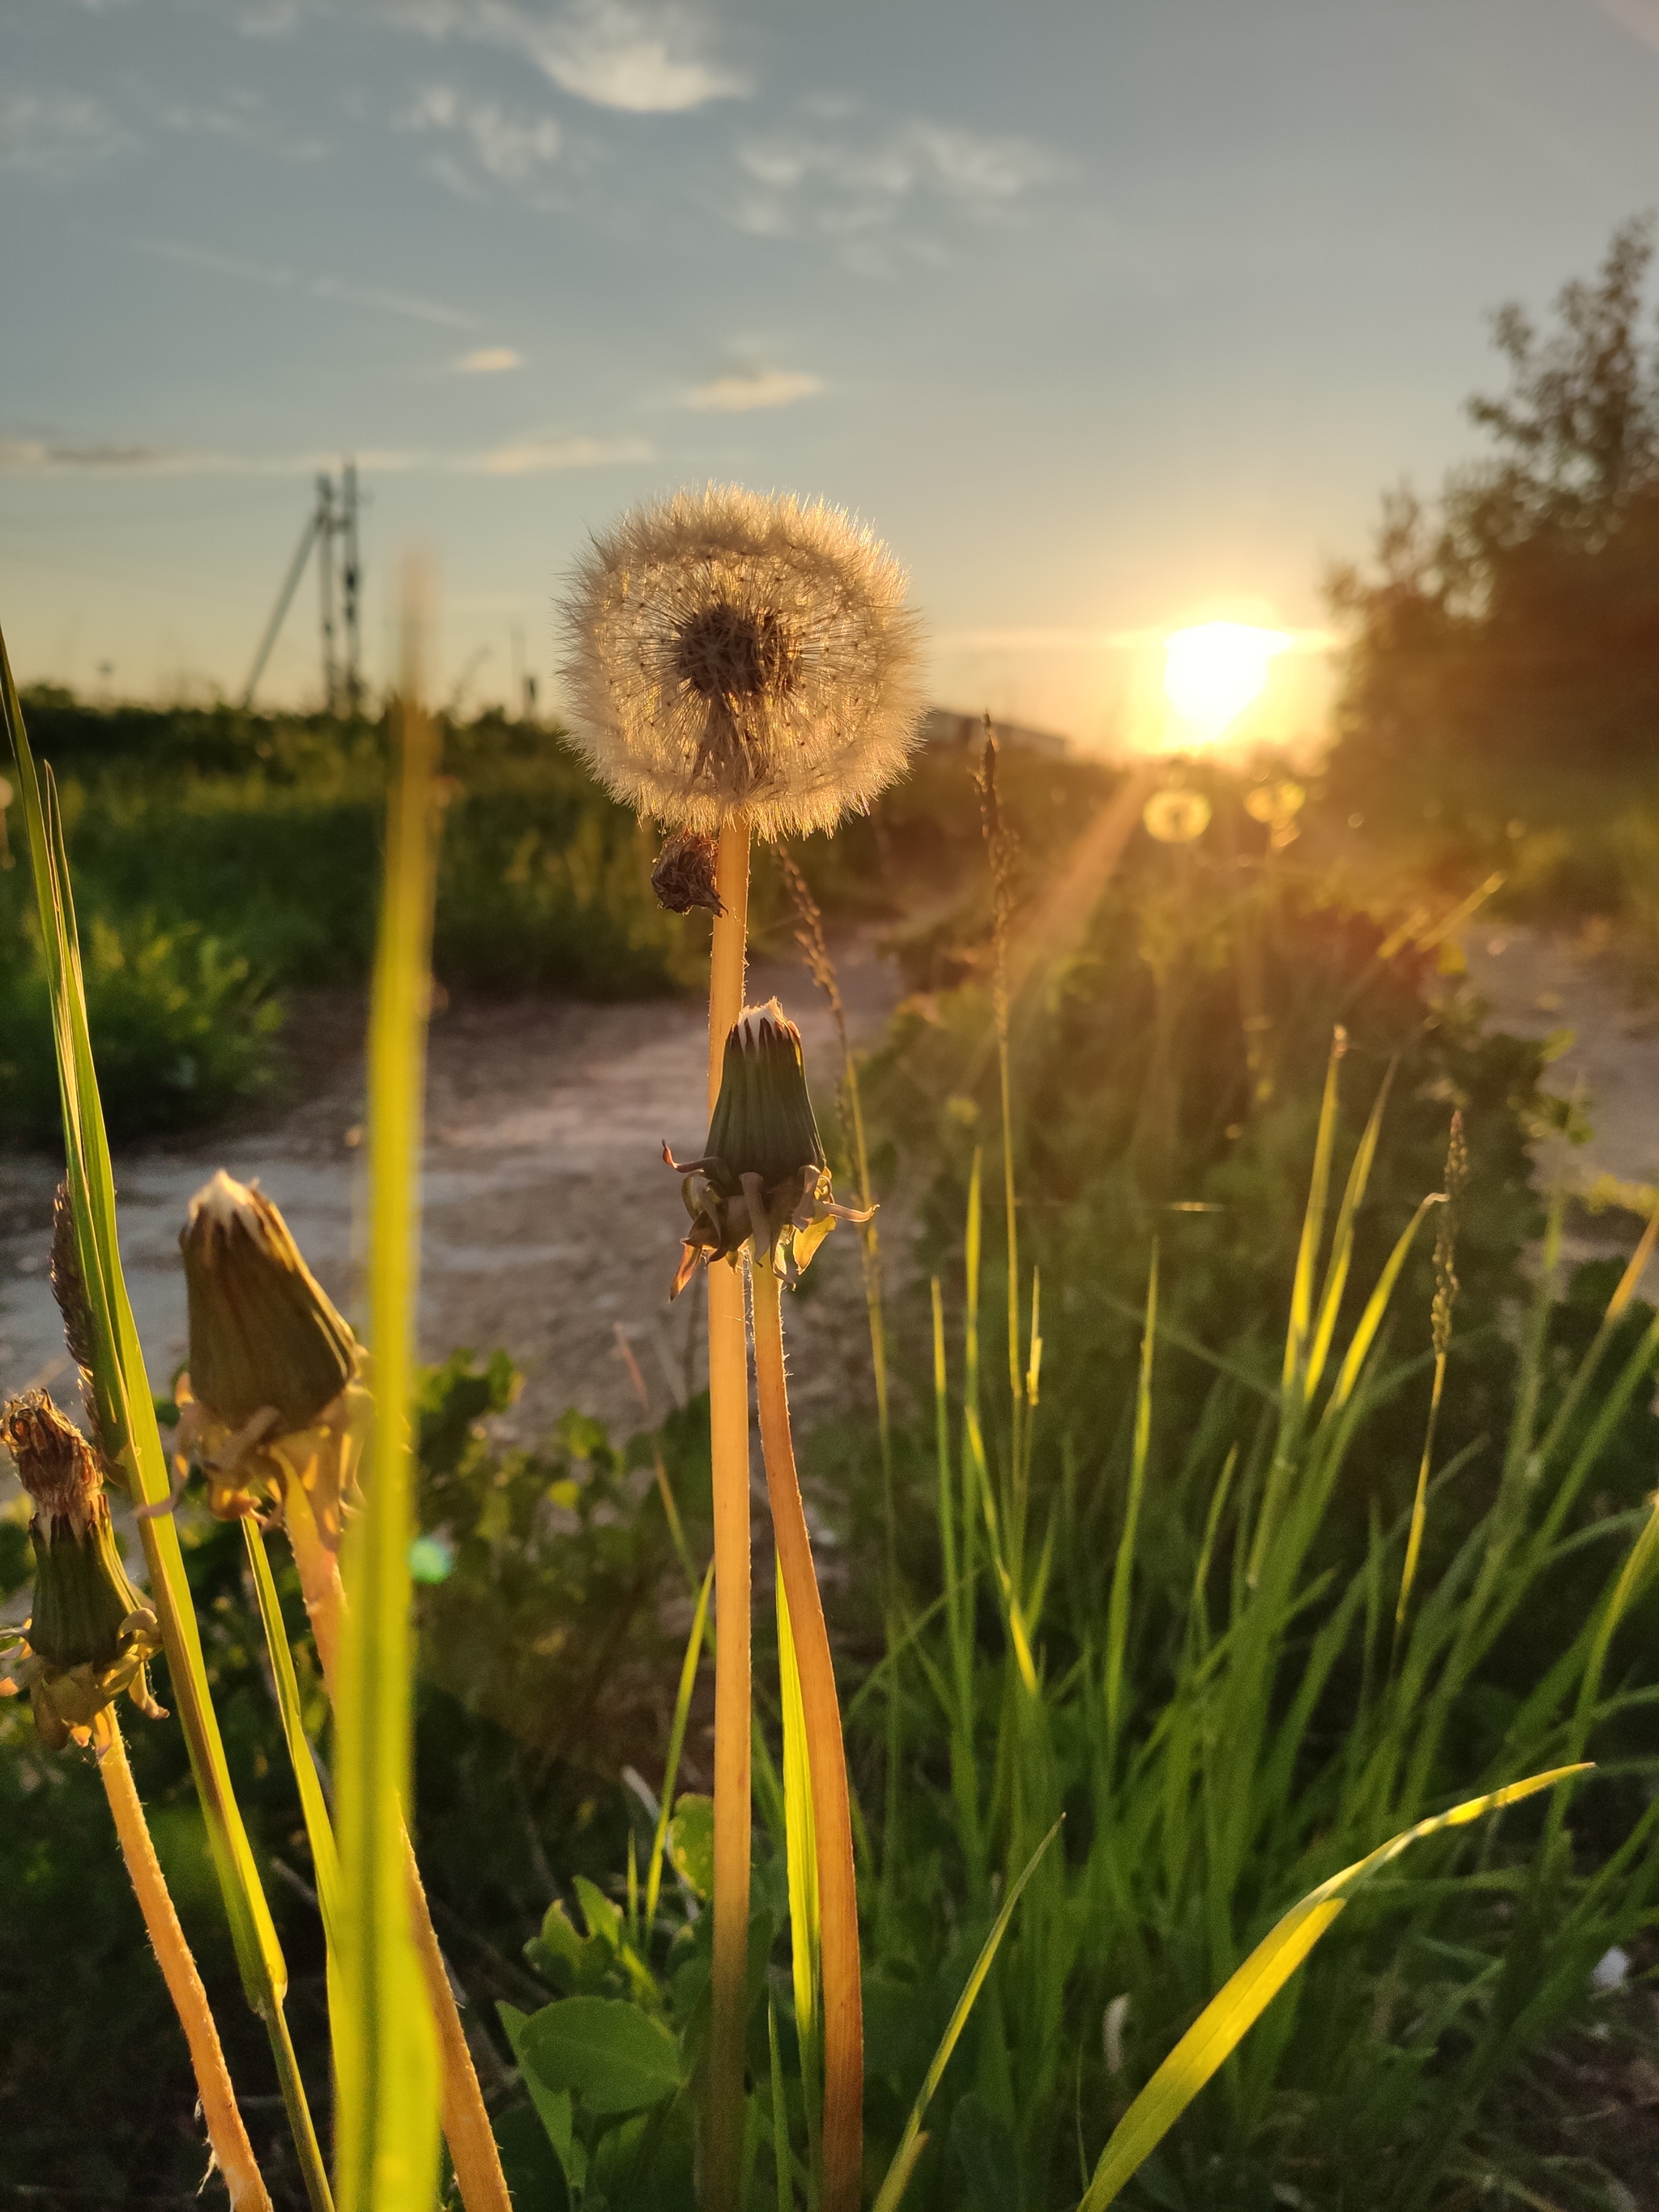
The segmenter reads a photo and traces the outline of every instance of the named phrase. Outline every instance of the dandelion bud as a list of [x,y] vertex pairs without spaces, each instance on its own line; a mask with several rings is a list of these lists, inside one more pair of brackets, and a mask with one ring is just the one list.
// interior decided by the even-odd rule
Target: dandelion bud
[[36,1563],[33,1617],[20,1635],[4,1692],[28,1691],[38,1729],[49,1747],[60,1749],[72,1736],[83,1742],[98,1714],[125,1689],[143,1712],[161,1717],[149,1690],[145,1662],[161,1648],[157,1619],[127,1578],[116,1551],[100,1468],[90,1444],[40,1389],[10,1401],[0,1413],[0,1436],[34,1505],[30,1533]]
[[188,1291],[190,1367],[174,1392],[181,1408],[180,1463],[194,1458],[209,1479],[210,1507],[223,1518],[282,1505],[289,1477],[297,1477],[311,1493],[319,1529],[331,1543],[338,1542],[342,1498],[349,1486],[367,1395],[356,1382],[363,1358],[356,1338],[307,1267],[277,1207],[260,1193],[220,1171],[194,1200],[180,1240]]
[[799,1033],[775,998],[763,1007],[744,1009],[726,1042],[720,1086],[702,1159],[682,1166],[664,1146],[664,1158],[683,1175],[684,1201],[692,1221],[673,1289],[678,1295],[698,1262],[736,1255],[752,1240],[756,1252],[793,1284],[837,1218],[863,1222],[871,1215],[835,1204],[824,1152],[806,1085]]
[[574,710],[574,743],[593,773],[618,799],[671,825],[712,834],[740,811],[764,837],[831,828],[848,809],[864,807],[902,770],[914,742],[921,702],[915,616],[905,605],[906,575],[886,548],[840,511],[713,484],[635,509],[590,549],[561,608],[570,649],[563,669]]
[[716,888],[717,840],[696,830],[683,830],[673,832],[665,842],[651,874],[652,887],[660,904],[669,911],[681,915],[699,908],[717,915],[726,911]]
[[188,1292],[191,1389],[197,1401],[228,1426],[240,1427],[269,1407],[280,1433],[303,1428],[342,1391],[356,1370],[358,1351],[352,1333],[308,1269],[278,1209],[255,1188],[245,1187],[221,1170],[193,1200],[180,1241]]

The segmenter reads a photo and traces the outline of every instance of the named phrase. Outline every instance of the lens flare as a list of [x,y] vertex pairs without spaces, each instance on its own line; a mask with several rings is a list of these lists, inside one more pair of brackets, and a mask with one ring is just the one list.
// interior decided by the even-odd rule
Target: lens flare
[[1170,705],[1200,742],[1215,743],[1265,690],[1272,659],[1291,647],[1293,640],[1285,633],[1232,622],[1213,622],[1177,630],[1165,640],[1164,692]]

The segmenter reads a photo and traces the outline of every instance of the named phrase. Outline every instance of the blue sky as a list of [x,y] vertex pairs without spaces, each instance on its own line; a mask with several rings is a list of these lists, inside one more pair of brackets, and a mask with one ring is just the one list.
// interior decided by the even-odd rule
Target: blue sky
[[[1097,736],[1122,696],[1136,640],[1212,613],[1317,629],[1322,563],[1364,547],[1382,487],[1407,472],[1425,486],[1474,446],[1458,403],[1492,375],[1485,311],[1509,295],[1539,303],[1596,261],[1616,221],[1659,202],[1659,0],[0,0],[0,611],[20,673],[143,694],[240,684],[307,507],[313,470],[354,452],[364,472],[368,671],[388,667],[391,582],[401,548],[429,547],[443,576],[442,684],[502,696],[520,630],[527,665],[547,680],[555,658],[548,603],[581,534],[644,494],[712,477],[824,496],[870,519],[908,562],[934,639],[934,696]],[[307,586],[270,668],[270,695],[301,700],[317,685],[314,595]]]

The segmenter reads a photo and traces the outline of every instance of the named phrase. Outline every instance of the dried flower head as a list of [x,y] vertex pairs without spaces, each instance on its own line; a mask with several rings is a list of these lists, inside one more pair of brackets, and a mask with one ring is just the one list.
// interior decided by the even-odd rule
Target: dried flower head
[[189,1307],[189,1369],[174,1390],[181,1412],[178,1450],[185,1466],[193,1460],[208,1477],[211,1510],[225,1518],[282,1507],[290,1478],[305,1484],[322,1534],[337,1543],[345,1496],[351,1486],[368,1398],[358,1381],[364,1358],[356,1337],[307,1267],[278,1208],[254,1186],[244,1186],[222,1170],[195,1196],[181,1239]]
[[16,1649],[0,1694],[28,1691],[39,1732],[51,1748],[60,1748],[73,1737],[83,1743],[97,1715],[125,1690],[139,1710],[154,1717],[162,1717],[149,1690],[146,1662],[161,1649],[158,1620],[126,1577],[116,1550],[98,1456],[44,1390],[32,1390],[8,1402],[0,1413],[0,1436],[34,1505],[30,1531],[35,1561],[34,1604],[30,1622],[9,1639]]
[[799,1033],[775,998],[763,1006],[744,1008],[726,1041],[720,1090],[710,1123],[705,1156],[690,1164],[678,1163],[665,1143],[663,1158],[684,1177],[683,1195],[692,1222],[672,1293],[678,1296],[698,1263],[736,1256],[752,1241],[756,1254],[793,1285],[837,1218],[866,1223],[875,1209],[856,1210],[836,1204],[805,1080]]
[[726,911],[716,886],[717,841],[700,830],[683,829],[672,832],[662,846],[651,876],[652,887],[660,904],[669,911],[682,915],[697,908],[718,915]]
[[917,619],[905,604],[906,574],[883,544],[839,510],[713,484],[635,508],[594,544],[579,564],[561,611],[569,645],[563,670],[575,712],[575,744],[594,774],[617,797],[671,825],[714,833],[735,812],[745,811],[763,837],[831,828],[847,810],[865,807],[902,769],[913,744],[920,705]]

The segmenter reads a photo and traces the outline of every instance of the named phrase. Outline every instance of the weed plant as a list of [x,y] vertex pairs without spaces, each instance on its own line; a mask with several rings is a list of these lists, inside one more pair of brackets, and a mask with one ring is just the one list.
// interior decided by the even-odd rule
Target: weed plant
[[[844,1695],[865,1906],[865,2199],[880,2206],[1249,2208],[1279,2203],[1442,2212],[1494,2193],[1588,2206],[1617,2202],[1594,2142],[1517,2125],[1513,2087],[1596,2011],[1591,1972],[1615,1945],[1643,1957],[1659,1881],[1649,1602],[1658,1555],[1647,1415],[1659,1321],[1635,1296],[1649,1248],[1611,1286],[1581,1277],[1562,1304],[1557,1203],[1525,1297],[1518,1252],[1535,1224],[1521,1157],[1536,1062],[1462,1031],[1359,924],[1304,911],[1281,878],[1227,872],[1133,861],[1119,904],[1027,1003],[1008,982],[1016,872],[1005,848],[989,959],[962,930],[950,957],[992,982],[936,995],[877,1083],[875,1173],[915,1179],[935,1285],[898,1332],[893,1431],[896,1566],[852,1523]],[[449,1799],[420,1830],[444,1942],[458,1954],[507,2166],[537,2202],[607,2212],[694,2203],[693,2091],[708,2039],[714,1832],[693,1729],[707,1616],[696,1605],[666,1732],[671,1756],[621,1799],[602,1790],[632,1668],[662,1684],[667,1592],[684,1619],[706,1547],[708,1461],[678,1424],[623,1458],[578,1423],[544,1453],[501,1455],[473,1431],[510,1388],[502,1369],[457,1361],[425,1385],[416,1568],[434,1577],[423,1605],[426,1775]],[[216,1817],[253,1820],[236,1879],[262,1906],[261,1871],[326,1900],[323,1814],[288,1782],[322,1727],[325,1765],[345,1759],[347,1936],[331,2041],[349,2051],[342,2183],[354,2205],[425,2203],[420,2176],[375,2179],[366,2144],[396,2107],[375,2103],[376,2053],[408,1999],[381,1978],[398,1946],[401,1665],[390,1633],[375,1643],[388,1677],[331,1732],[305,1653],[285,1570],[258,1633],[257,1549],[186,1516],[162,1559],[168,1604],[209,1624],[186,1692],[223,1747]],[[783,1614],[759,1668],[740,2166],[754,2212],[812,2200],[813,1873],[794,1645]],[[1467,1303],[1459,1304],[1422,1561],[1408,1587],[1403,1558],[1431,1364],[1421,1254],[1453,1105],[1470,1128]],[[10,1714],[13,1866],[74,1955],[73,1864],[88,1845],[74,1771],[47,1779]],[[285,2095],[325,2104],[315,1922],[309,1981],[292,1978],[270,1920],[260,1944],[309,2049]],[[162,1474],[129,1322],[114,1370],[143,1497],[161,1503]],[[119,1291],[101,1127],[91,1093],[67,1124],[93,1166],[94,1253]],[[3,2000],[20,2026],[56,2006],[60,1960],[27,1929]],[[401,1619],[409,1565],[398,1528],[358,1563],[360,1601]],[[405,1266],[409,1189],[382,1190],[381,1263]],[[20,2075],[37,2109],[69,2096],[40,2037]],[[1532,1775],[1556,1793],[1474,1829]],[[1277,1024],[1265,1060],[1245,1007],[1266,1004]],[[195,1909],[236,1905],[222,1863]],[[60,956],[52,1010],[76,1012],[71,969]],[[385,1094],[388,1112],[413,1112],[409,1067]],[[1152,994],[1117,950],[1132,923]],[[577,1729],[548,1738],[547,1705],[574,1707]],[[419,1003],[410,929],[399,1002]],[[540,1620],[539,1671],[512,1665]],[[1333,998],[1352,1036],[1326,1059]],[[299,2201],[285,2150],[268,2178]],[[33,2132],[29,2186],[55,2152]],[[241,2082],[260,2056],[228,2039]]]

